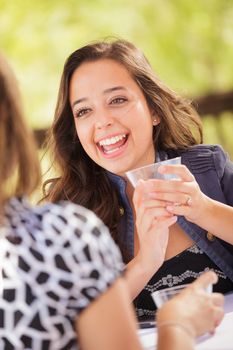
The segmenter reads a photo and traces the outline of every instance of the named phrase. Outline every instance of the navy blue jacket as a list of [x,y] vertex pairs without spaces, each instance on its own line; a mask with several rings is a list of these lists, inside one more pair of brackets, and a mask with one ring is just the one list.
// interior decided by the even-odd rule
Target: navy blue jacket
[[[221,146],[215,145],[199,145],[191,147],[187,150],[183,151],[172,150],[168,151],[159,151],[157,157],[157,161],[164,160],[176,157],[181,155],[182,164],[185,164],[194,176],[202,191],[204,193],[211,198],[226,204],[233,206],[233,164],[229,159],[228,155],[224,152]],[[210,234],[200,227],[188,221],[184,217],[180,216],[177,221],[182,228],[210,258],[225,274],[230,279],[233,281],[233,245],[230,244]],[[119,233],[118,238],[123,248],[129,255],[129,259],[133,259],[134,249],[134,225],[133,212],[126,194],[126,181],[121,177],[111,173],[108,173],[110,180],[117,189],[124,212],[119,225]],[[232,235],[233,233],[233,221],[232,223]]]

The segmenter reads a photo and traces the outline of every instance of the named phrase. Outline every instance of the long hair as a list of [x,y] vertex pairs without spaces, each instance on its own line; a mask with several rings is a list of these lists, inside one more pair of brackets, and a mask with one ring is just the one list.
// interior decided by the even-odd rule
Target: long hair
[[82,63],[104,59],[112,59],[124,66],[143,92],[149,107],[160,117],[160,124],[153,130],[153,137],[155,149],[185,149],[191,146],[202,142],[202,128],[200,119],[190,103],[180,97],[163,84],[156,76],[143,53],[129,42],[121,40],[110,41],[103,41],[89,44],[73,52],[68,58],[65,63],[61,79],[54,120],[47,139],[47,147],[53,155],[53,164],[58,172],[58,177],[46,181],[44,185],[44,198],[54,202],[63,199],[68,199],[91,209],[101,218],[110,229],[117,243],[117,226],[119,219],[119,203],[116,191],[111,185],[104,169],[92,161],[85,152],[77,136],[72,112],[69,100],[69,87],[72,74]]
[[40,180],[40,170],[39,163],[37,158],[35,142],[31,133],[25,124],[23,114],[21,103],[21,98],[16,79],[13,72],[2,55],[0,55],[0,169],[0,213],[2,213],[4,204],[11,196],[17,196],[30,195],[39,184]]

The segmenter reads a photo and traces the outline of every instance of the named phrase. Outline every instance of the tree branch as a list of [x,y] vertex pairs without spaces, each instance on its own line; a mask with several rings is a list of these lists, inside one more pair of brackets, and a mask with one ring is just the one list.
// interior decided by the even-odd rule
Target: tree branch
[[216,117],[223,112],[228,111],[233,112],[233,90],[225,92],[208,94],[208,95],[198,97],[193,99],[193,105],[201,116],[208,115],[206,114],[212,115]]

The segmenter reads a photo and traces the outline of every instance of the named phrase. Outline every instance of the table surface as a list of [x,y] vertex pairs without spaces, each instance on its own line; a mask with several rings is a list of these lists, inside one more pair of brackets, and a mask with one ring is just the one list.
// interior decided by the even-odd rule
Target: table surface
[[[225,314],[223,320],[220,325],[216,329],[215,335],[205,335],[197,339],[195,347],[195,350],[232,350],[233,348],[233,293],[232,293],[225,296],[225,300],[224,305]],[[147,329],[139,329],[139,336],[143,346],[143,350],[155,350],[157,341],[157,333],[156,328],[151,328]]]

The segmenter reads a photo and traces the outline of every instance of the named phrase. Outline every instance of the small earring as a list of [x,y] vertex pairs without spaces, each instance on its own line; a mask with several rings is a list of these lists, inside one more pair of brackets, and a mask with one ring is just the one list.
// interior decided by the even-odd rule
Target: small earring
[[157,125],[157,119],[155,117],[153,120],[153,124],[154,126]]

